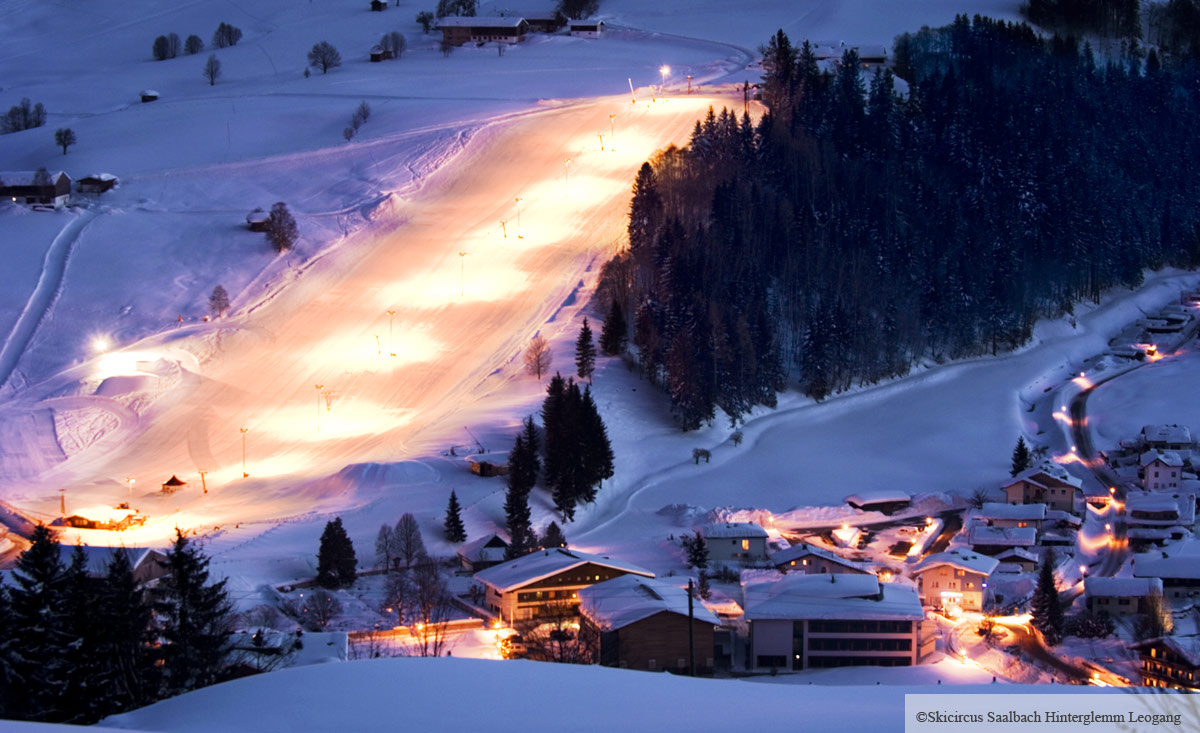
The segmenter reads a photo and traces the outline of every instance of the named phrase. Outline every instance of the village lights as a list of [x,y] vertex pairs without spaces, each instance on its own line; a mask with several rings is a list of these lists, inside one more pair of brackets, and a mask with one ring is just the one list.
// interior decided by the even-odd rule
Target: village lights
[[564,158],[564,192],[566,196],[568,190],[567,188],[569,184],[569,165],[572,159],[568,158]]
[[465,256],[469,253],[461,251],[457,253],[460,257],[460,298],[465,294]]
[[393,309],[388,309],[386,312],[389,317],[389,348],[390,356],[395,357],[396,355],[393,344],[393,327],[394,317],[397,312]]
[[110,346],[108,339],[104,337],[95,337],[92,341],[91,345],[94,350],[102,353],[108,350]]
[[521,217],[521,202],[524,200],[519,196],[515,198],[517,210],[517,239],[523,239],[521,232],[521,227],[520,223]]
[[136,480],[132,477],[126,477],[125,481],[126,481],[128,487],[129,495],[130,500],[132,501],[132,496],[133,486]]
[[665,84],[667,76],[669,75],[671,70],[668,65],[664,65],[660,67],[659,71],[662,78],[662,83],[660,86],[660,92],[665,89]]
[[320,413],[321,391],[323,388],[323,384],[313,384],[316,390],[317,400],[316,404],[317,408],[317,433],[320,429]]
[[611,150],[613,139],[615,138],[614,123],[616,113],[609,113],[610,125],[610,148]]

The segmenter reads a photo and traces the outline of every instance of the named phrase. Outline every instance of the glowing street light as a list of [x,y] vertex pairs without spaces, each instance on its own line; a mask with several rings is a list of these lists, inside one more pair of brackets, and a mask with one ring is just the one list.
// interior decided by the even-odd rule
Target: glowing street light
[[671,70],[668,65],[662,65],[659,70],[662,80],[660,87],[660,92],[665,90],[665,84],[667,76],[669,75]]
[[564,158],[564,194],[568,196],[569,176],[569,165],[572,159],[568,158]]
[[521,197],[516,197],[515,201],[517,209],[517,239],[523,239],[521,232],[521,227],[520,223],[521,215],[521,207],[520,205],[523,200]]
[[108,350],[110,346],[110,344],[107,338],[101,336],[93,338],[91,345],[94,350],[102,353]]
[[133,486],[135,482],[135,478],[131,477],[126,477],[125,481],[126,481],[128,487],[129,495],[130,500],[132,501],[132,496]]
[[320,414],[321,392],[323,388],[323,384],[313,384],[316,390],[317,402],[316,400],[317,432],[320,430]]
[[615,138],[614,124],[614,120],[616,115],[615,113],[609,113],[610,123],[610,148],[612,147],[612,143]]
[[395,357],[396,355],[393,344],[393,327],[394,317],[397,312],[393,309],[389,309],[385,312],[389,315],[389,348],[390,356]]
[[502,228],[503,239],[507,239],[506,224],[508,220],[502,219],[500,221]]
[[[249,475],[246,469],[246,436],[249,428],[242,427],[240,430],[242,439],[243,457],[243,478],[247,478]],[[319,406],[318,408],[318,420],[319,418]]]
[[465,256],[469,253],[461,251],[457,253],[460,257],[460,298],[465,294]]

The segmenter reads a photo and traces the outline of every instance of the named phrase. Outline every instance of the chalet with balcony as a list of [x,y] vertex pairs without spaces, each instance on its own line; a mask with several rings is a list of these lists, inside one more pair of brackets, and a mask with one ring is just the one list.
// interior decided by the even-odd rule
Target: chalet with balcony
[[988,579],[1000,563],[995,558],[962,549],[956,549],[928,556],[914,567],[911,575],[917,582],[921,601],[925,606],[952,613],[959,611],[982,611],[991,604],[991,593],[988,589]]
[[1076,511],[1077,498],[1082,496],[1082,482],[1057,464],[1045,463],[1040,466],[1022,472],[1000,487],[1005,493],[1005,503],[1012,505],[1043,503],[1055,510],[1070,512]]
[[1150,596],[1163,597],[1163,584],[1160,578],[1136,578],[1088,577],[1084,581],[1086,603],[1088,610],[1094,613],[1104,612],[1113,617],[1131,615],[1145,612],[1147,600]]
[[449,16],[438,20],[438,26],[443,34],[443,43],[454,46],[462,46],[469,43],[480,44],[492,42],[514,44],[522,42],[529,31],[529,25],[525,19],[520,17],[467,17]]
[[689,624],[695,651],[694,658],[697,672],[708,673],[714,668],[714,628],[720,625],[720,620],[695,597],[692,602],[691,619],[689,623],[688,594],[684,588],[661,580],[628,574],[579,590],[581,625],[581,633],[594,633],[599,640],[597,663],[606,666],[653,671],[672,670],[685,673],[689,670]]
[[634,565],[591,554],[563,548],[554,548],[529,554],[480,571],[473,577],[485,586],[485,608],[505,621],[523,620],[558,612],[564,607],[577,608],[579,603],[578,590],[628,573],[653,579],[653,573]]
[[727,522],[710,524],[702,528],[701,532],[707,542],[710,564],[733,566],[755,564],[765,562],[768,558],[766,546],[768,534],[760,525],[746,522]]
[[849,574],[809,575],[790,573],[777,580],[744,585],[745,615],[750,627],[750,652],[746,666],[761,670],[790,670],[859,665],[914,666],[932,647],[919,597],[911,587],[892,583],[882,583],[873,575]]
[[801,543],[770,555],[770,563],[781,571],[808,574],[840,573],[863,574],[874,574],[869,564],[846,559],[831,551],[808,543]]

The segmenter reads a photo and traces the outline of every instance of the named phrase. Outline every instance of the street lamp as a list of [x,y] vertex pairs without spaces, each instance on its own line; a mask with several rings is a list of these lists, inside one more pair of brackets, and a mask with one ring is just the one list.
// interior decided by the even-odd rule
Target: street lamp
[[568,188],[569,184],[569,165],[572,159],[568,158],[564,158],[564,195],[569,197],[569,192]]
[[609,113],[610,123],[610,149],[612,146],[613,141],[615,138],[614,125],[615,113]]
[[[243,478],[247,478],[249,475],[246,469],[246,436],[249,428],[242,427],[240,430],[242,439],[243,457]],[[319,414],[319,406],[318,408],[318,416]]]
[[523,199],[520,197],[516,197],[515,201],[517,209],[517,238],[522,240],[521,228],[520,221],[521,209],[520,205]]
[[134,477],[126,477],[125,481],[126,481],[128,487],[130,500],[132,501],[132,492],[135,481]]
[[457,253],[460,257],[460,298],[465,294],[465,256],[469,253],[461,251]]
[[390,356],[395,357],[396,355],[393,344],[393,327],[394,317],[397,312],[393,309],[389,309],[385,312],[389,315],[389,348]]
[[671,69],[668,65],[662,65],[659,70],[662,78],[662,82],[660,86],[660,92],[665,91],[665,82],[667,77],[670,73]]
[[316,400],[317,432],[320,430],[320,413],[321,391],[323,388],[323,384],[313,384],[316,390],[317,402]]

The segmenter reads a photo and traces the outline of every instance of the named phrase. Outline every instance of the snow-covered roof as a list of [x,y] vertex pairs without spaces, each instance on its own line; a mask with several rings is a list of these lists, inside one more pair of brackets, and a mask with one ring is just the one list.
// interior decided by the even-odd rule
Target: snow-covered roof
[[1192,636],[1171,635],[1155,639],[1150,639],[1134,644],[1133,648],[1141,648],[1151,645],[1156,642],[1160,641],[1185,659],[1191,666],[1200,666],[1200,637]]
[[1081,518],[1066,511],[1050,509],[1046,514],[1046,519],[1061,523],[1065,523],[1077,527],[1081,526],[1082,522]]
[[731,538],[735,539],[746,538],[765,538],[769,535],[760,525],[748,522],[726,522],[706,525],[701,531],[706,539],[717,538]]
[[858,506],[887,503],[907,503],[911,502],[912,498],[910,494],[904,492],[886,491],[857,493],[850,495],[845,498],[846,503],[853,506]]
[[270,216],[270,212],[260,209],[258,209],[247,214],[246,219],[247,223],[265,222],[269,220]]
[[183,486],[187,484],[187,482],[183,481],[173,474],[167,481],[163,482],[163,486]]
[[870,564],[849,560],[829,550],[806,543],[800,543],[770,555],[771,564],[778,565],[794,561],[809,556],[815,556],[846,567],[865,572],[871,572]]
[[1040,521],[1045,519],[1047,506],[1041,503],[1012,505],[1001,503],[989,502],[984,504],[982,508],[976,511],[975,516],[984,519],[997,519],[1027,521]]
[[509,460],[509,453],[506,451],[491,452],[480,454],[472,454],[464,457],[467,462],[474,463],[485,463],[493,465],[507,465]]
[[1031,547],[1036,544],[1037,536],[1037,530],[1031,527],[1021,528],[1010,528],[979,526],[974,526],[968,534],[968,544],[973,545],[1020,547]]
[[1148,442],[1179,444],[1186,444],[1191,443],[1190,428],[1176,424],[1159,424],[1157,425],[1146,425],[1142,428],[1141,435]]
[[1178,532],[1182,532],[1184,528],[1176,527],[1171,528],[1151,527],[1133,527],[1126,530],[1126,535],[1131,539],[1160,540],[1168,539]]
[[[1195,497],[1192,493],[1182,492],[1165,493],[1161,492],[1129,491],[1125,503],[1127,522],[1132,525],[1169,526],[1179,525],[1190,526],[1195,520]],[[1162,519],[1157,519],[1134,516],[1134,512],[1174,513],[1175,516]]]
[[561,17],[558,11],[552,9],[550,10],[542,10],[530,11],[524,10],[510,11],[506,10],[501,17],[512,17],[523,18],[528,21],[532,20],[539,21],[552,21],[557,20]]
[[[473,562],[481,561],[496,562],[503,560],[508,543],[505,539],[498,534],[493,532],[463,545],[458,549],[456,554]],[[494,540],[500,540],[497,545],[503,542],[503,546],[487,547]]]
[[827,574],[810,575],[791,573],[777,581],[746,585],[744,589],[746,616],[748,620],[797,619],[859,620],[864,619],[893,620],[920,620],[925,616],[915,589],[908,586],[891,583],[880,583],[874,575],[844,574]]
[[1200,579],[1200,558],[1193,555],[1166,555],[1162,552],[1136,553],[1133,558],[1133,576],[1141,578]]
[[498,28],[503,28],[516,30],[521,24],[526,22],[523,17],[518,16],[498,17],[473,17],[447,16],[437,21],[438,27]]
[[1021,547],[1011,547],[998,554],[996,558],[1002,562],[1006,560],[1021,560],[1035,562],[1039,562],[1039,558],[1036,554]]
[[1047,486],[1046,478],[1078,488],[1082,487],[1082,481],[1073,475],[1063,466],[1047,460],[1039,465],[1023,471],[1002,484],[1002,487],[1010,486],[1020,481],[1028,481],[1043,487]]
[[[30,186],[34,185],[33,181],[36,171],[0,171],[0,184],[7,186]],[[50,180],[53,182],[66,175],[65,171],[57,170],[59,171],[48,172]]]
[[578,19],[574,20],[569,20],[569,28],[586,27],[598,27],[604,25],[604,21],[595,19]]
[[853,47],[861,58],[878,58],[887,56],[887,51],[885,47],[881,45],[859,45]]
[[1156,577],[1114,578],[1107,577],[1089,577],[1084,579],[1084,592],[1087,597],[1143,597],[1153,594],[1161,595],[1163,590],[1162,580]]
[[[129,560],[131,568],[136,569],[155,551],[149,548],[98,547],[87,545],[81,545],[86,558],[86,568],[89,574],[98,575],[107,575],[108,567],[116,553],[124,553]],[[60,560],[64,567],[69,566],[75,549],[75,545],[63,544],[59,546]]]
[[994,574],[1018,574],[1024,572],[1024,568],[1020,565],[1016,563],[1006,562],[1002,562],[998,564]]
[[1182,467],[1183,461],[1180,455],[1174,451],[1147,451],[1140,456],[1140,466],[1145,467],[1156,461],[1160,462],[1167,466],[1174,467]]
[[913,569],[913,574],[937,567],[947,565],[964,570],[989,575],[996,569],[998,562],[995,558],[957,548],[931,555],[919,562]]
[[[593,585],[577,592],[581,602],[580,611],[605,631],[619,629],[664,611],[684,616],[688,615],[688,596],[685,589],[660,580],[633,575],[625,575]],[[719,626],[720,621],[696,599],[693,603],[693,615],[697,620]]]
[[155,97],[159,96],[159,92],[155,90],[151,89],[145,89],[140,92],[140,96],[155,96]]
[[79,179],[81,181],[100,181],[105,182],[118,180],[118,177],[112,174],[106,173],[95,173]]
[[635,565],[613,560],[607,557],[561,548],[555,548],[529,554],[481,571],[474,576],[476,580],[493,587],[502,592],[507,592],[589,563],[647,577],[654,577],[653,573]]

